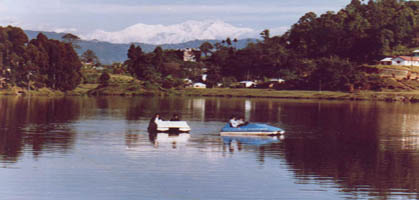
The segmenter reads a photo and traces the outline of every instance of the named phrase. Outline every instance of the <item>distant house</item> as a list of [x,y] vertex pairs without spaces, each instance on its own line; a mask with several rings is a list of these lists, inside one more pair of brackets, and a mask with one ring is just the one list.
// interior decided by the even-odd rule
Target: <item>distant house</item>
[[257,87],[260,88],[279,88],[281,84],[282,85],[285,81],[285,80],[278,78],[272,78],[270,79],[263,81],[265,82],[259,83],[258,82]]
[[409,56],[399,56],[392,59],[392,65],[407,66],[419,66],[419,57]]
[[187,48],[182,50],[183,52],[183,59],[186,63],[187,61],[192,62],[197,62],[197,60],[199,59],[198,56],[199,55],[202,53],[199,50],[191,48]]
[[206,88],[206,84],[198,82],[199,83],[194,83],[193,86],[193,88]]
[[240,86],[247,88],[253,87],[257,84],[255,82],[251,81],[241,81],[240,84]]
[[380,64],[383,65],[392,65],[392,59],[394,58],[390,57],[387,57],[385,58],[381,60],[380,59]]
[[268,82],[274,82],[281,83],[285,82],[285,80],[278,78],[279,79],[273,78],[268,80],[270,81]]

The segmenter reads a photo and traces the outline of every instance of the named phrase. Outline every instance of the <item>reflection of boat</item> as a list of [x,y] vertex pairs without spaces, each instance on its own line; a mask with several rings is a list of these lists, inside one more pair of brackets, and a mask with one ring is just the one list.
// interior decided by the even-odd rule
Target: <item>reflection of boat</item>
[[157,133],[156,136],[155,141],[160,142],[164,142],[171,143],[175,142],[179,143],[183,143],[188,141],[190,137],[190,134],[186,133],[175,134],[161,133]]
[[278,142],[279,140],[278,136],[222,136],[223,142],[225,144],[230,144],[234,141],[238,142],[242,144],[255,145],[263,145],[267,144],[274,143]]
[[[186,121],[162,121],[157,124],[157,130],[154,131],[160,133],[162,132],[167,133],[165,132],[172,133],[187,133],[191,130],[189,126]],[[150,127],[149,128],[150,130]]]
[[223,135],[277,135],[285,133],[283,129],[265,124],[253,123],[248,124],[244,126],[236,127],[238,128],[231,127],[229,123],[227,123],[221,130],[220,134]]
[[161,145],[169,144],[173,147],[171,148],[176,148],[178,144],[182,145],[187,143],[190,137],[190,134],[188,133],[171,134],[169,133],[154,133],[150,132],[149,135],[149,139],[152,144],[154,144],[155,147],[157,147]]

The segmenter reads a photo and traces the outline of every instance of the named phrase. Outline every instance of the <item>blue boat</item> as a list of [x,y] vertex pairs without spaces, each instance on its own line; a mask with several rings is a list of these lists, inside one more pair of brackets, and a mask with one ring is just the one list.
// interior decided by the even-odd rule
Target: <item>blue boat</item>
[[228,122],[220,131],[220,135],[248,135],[279,135],[285,133],[283,129],[265,124],[255,123],[250,123],[244,126],[236,127],[238,128],[233,127],[232,128]]

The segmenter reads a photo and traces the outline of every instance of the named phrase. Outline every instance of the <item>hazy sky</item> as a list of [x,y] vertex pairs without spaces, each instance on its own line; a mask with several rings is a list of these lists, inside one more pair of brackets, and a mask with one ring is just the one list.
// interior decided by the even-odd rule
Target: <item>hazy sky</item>
[[297,21],[306,12],[313,11],[319,14],[329,10],[338,11],[351,1],[349,0],[259,0],[178,0],[154,0],[150,1],[142,0],[0,0],[0,25],[10,24],[33,30],[53,30],[58,31],[69,30],[80,33],[88,33],[98,29],[106,31],[117,31],[138,23],[149,24],[161,24],[165,25],[181,23],[190,20],[221,20],[238,27],[247,27],[255,30],[272,29],[284,27],[288,27]]

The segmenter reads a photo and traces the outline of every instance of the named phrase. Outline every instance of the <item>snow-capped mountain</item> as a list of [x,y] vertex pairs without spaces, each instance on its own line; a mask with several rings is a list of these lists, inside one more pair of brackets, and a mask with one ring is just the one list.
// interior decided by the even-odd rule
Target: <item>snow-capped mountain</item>
[[240,39],[256,37],[258,35],[256,31],[250,28],[242,28],[231,25],[222,21],[211,21],[187,21],[181,24],[167,25],[157,25],[137,24],[126,28],[120,31],[113,32],[109,32],[102,30],[97,30],[92,33],[82,36],[82,39],[89,40],[93,40],[93,39],[115,43],[130,43],[135,42],[153,44],[173,44],[185,42],[193,40],[217,40],[226,39],[227,37]]

